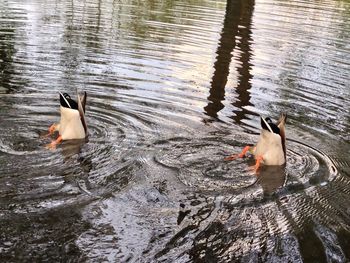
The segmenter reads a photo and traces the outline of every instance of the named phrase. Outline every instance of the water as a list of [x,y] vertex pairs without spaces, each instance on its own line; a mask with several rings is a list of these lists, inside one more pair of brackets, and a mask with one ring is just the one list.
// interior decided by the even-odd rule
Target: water
[[[348,262],[350,258],[350,92],[350,4],[347,0],[331,1],[236,0],[230,1],[135,1],[131,0],[119,1],[14,1],[0,0],[0,255],[3,262],[281,262]],[[263,167],[258,177],[248,168],[255,163],[251,157],[226,163],[223,158],[257,141],[259,132],[259,114],[277,119],[280,112],[287,112],[287,167]],[[77,88],[88,93],[87,114],[89,136],[85,141],[65,142],[52,151],[45,148],[51,139],[43,137],[49,126],[59,119],[58,91],[67,92],[74,96]]]

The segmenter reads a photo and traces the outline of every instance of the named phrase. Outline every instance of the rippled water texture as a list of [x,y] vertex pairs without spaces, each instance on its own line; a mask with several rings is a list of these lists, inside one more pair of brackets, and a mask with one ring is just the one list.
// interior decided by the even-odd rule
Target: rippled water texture
[[[0,0],[0,259],[4,262],[350,262],[350,4],[348,0],[304,1],[262,0],[202,1],[191,0],[55,1],[30,0],[25,1]],[[278,119],[280,112],[287,112],[287,165],[282,167],[263,167],[257,177],[250,167],[255,163],[252,157],[226,162],[225,157],[255,143],[259,136],[259,114]],[[44,147],[52,140],[44,135],[51,124],[59,120],[58,91],[67,92],[74,96],[77,88],[88,93],[86,114],[90,136],[84,141],[65,141],[52,152]]]

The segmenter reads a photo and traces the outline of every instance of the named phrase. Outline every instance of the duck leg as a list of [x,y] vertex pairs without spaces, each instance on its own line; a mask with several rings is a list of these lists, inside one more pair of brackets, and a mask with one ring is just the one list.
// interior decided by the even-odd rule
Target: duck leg
[[259,155],[261,156],[257,156],[256,159],[256,163],[253,170],[254,170],[255,173],[257,173],[261,165],[261,163],[263,160],[263,156]]
[[59,130],[59,124],[53,124],[49,127],[48,132],[48,134],[42,135],[39,137],[44,138],[45,138],[52,135],[54,132]]
[[56,145],[60,143],[62,141],[62,137],[60,134],[56,140],[51,142],[51,143],[46,146],[47,148],[48,149],[52,150],[56,148]]
[[230,160],[234,160],[238,158],[242,158],[245,157],[246,153],[250,150],[251,147],[249,146],[248,146],[244,147],[244,148],[240,154],[234,154],[230,156],[225,158],[224,160],[228,161]]
[[58,125],[56,124],[52,124],[49,128],[49,135],[53,134],[57,129],[58,131]]

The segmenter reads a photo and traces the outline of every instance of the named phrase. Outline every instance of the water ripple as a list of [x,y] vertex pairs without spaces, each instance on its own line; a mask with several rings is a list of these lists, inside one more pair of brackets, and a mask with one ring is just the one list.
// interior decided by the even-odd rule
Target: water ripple
[[[130,107],[125,107],[121,101],[117,110],[112,106],[101,102],[108,98],[92,97],[88,99],[87,113],[89,132],[88,140],[65,142],[54,151],[48,151],[44,146],[51,141],[43,135],[50,124],[49,120],[58,121],[59,117],[52,112],[58,112],[58,97],[57,93],[51,100],[45,100],[45,104],[37,104],[36,95],[32,94],[28,96],[21,95],[22,101],[21,116],[17,116],[18,111],[14,110],[12,114],[8,113],[6,118],[2,119],[2,129],[3,134],[0,145],[1,159],[5,158],[8,166],[2,167],[2,179],[4,186],[1,190],[1,195],[6,198],[15,197],[10,201],[13,211],[21,212],[24,207],[33,212],[40,209],[65,205],[71,202],[80,202],[88,198],[97,198],[116,191],[129,183],[132,178],[133,170],[138,169],[140,162],[137,157],[139,149],[134,152],[136,146],[140,147],[155,135],[153,128],[156,124],[151,120],[149,115],[140,114],[136,115]],[[10,126],[14,129],[16,136],[6,129]],[[25,172],[30,166],[30,174]],[[10,96],[9,103],[15,98]],[[33,190],[24,190],[30,186]],[[19,163],[18,156],[23,156]],[[19,210],[13,209],[18,206]]]
[[[199,190],[220,193],[227,191],[239,190],[243,190],[255,184],[256,178],[252,170],[254,163],[253,158],[246,158],[230,162],[224,161],[224,158],[231,154],[240,152],[244,145],[244,141],[256,141],[257,137],[246,134],[241,134],[234,137],[225,138],[225,136],[205,137],[198,139],[175,138],[159,143],[161,150],[156,157],[156,161],[167,167],[179,169],[178,177],[185,185],[193,187]],[[338,172],[330,157],[319,151],[311,147],[296,141],[288,140],[287,157],[287,164],[286,168],[280,167],[263,167],[261,173],[258,177],[261,185],[270,189],[264,189],[271,192],[271,188],[284,186],[294,192],[298,189],[304,189],[317,185],[325,185],[334,179]],[[287,176],[287,183],[284,182]]]
[[[19,258],[23,261],[109,261],[184,262],[197,261],[220,262],[236,261],[247,262],[269,261],[278,262],[344,262],[350,257],[349,236],[350,194],[349,123],[349,4],[345,1],[328,0],[320,2],[299,0],[290,2],[272,0],[196,1],[111,1],[0,1],[0,222],[3,234],[0,238],[1,259],[11,262]],[[258,114],[275,117],[281,112],[288,113],[287,134],[287,165],[280,167],[262,167],[258,176],[252,173],[253,156],[227,163],[223,157],[240,151],[245,144],[257,142],[259,126]],[[51,139],[43,136],[49,126],[59,119],[58,91],[75,94],[77,88],[88,92],[87,115],[89,136],[86,140],[64,142],[52,152],[44,147]]]

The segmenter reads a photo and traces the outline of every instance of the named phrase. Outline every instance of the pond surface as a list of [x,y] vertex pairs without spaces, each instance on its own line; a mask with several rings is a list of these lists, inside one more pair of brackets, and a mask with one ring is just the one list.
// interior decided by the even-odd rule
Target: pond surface
[[[25,1],[0,0],[0,256],[3,262],[291,262],[349,262],[350,255],[350,2],[345,0],[313,1],[261,0],[204,1],[191,0],[105,1],[32,0]],[[254,162],[253,157],[227,162],[223,158],[257,142],[260,128],[259,114],[277,119],[281,112],[287,113],[287,166],[278,168],[264,167],[257,177],[249,168]],[[51,124],[59,120],[59,91],[75,95],[76,89],[88,92],[86,115],[89,129],[89,138],[82,142],[65,142],[52,151],[45,148],[51,139],[43,136]]]

